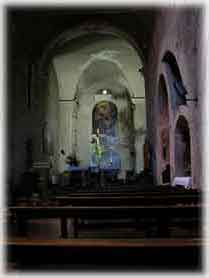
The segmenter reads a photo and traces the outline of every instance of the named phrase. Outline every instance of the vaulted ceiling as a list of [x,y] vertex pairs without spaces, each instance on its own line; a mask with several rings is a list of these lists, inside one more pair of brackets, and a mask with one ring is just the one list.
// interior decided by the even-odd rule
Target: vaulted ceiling
[[141,59],[136,51],[126,40],[110,35],[89,35],[86,37],[80,37],[74,40],[73,44],[70,40],[68,43],[68,48],[66,44],[63,50],[62,47],[52,60],[57,77],[60,90],[60,97],[66,99],[73,99],[76,92],[79,94],[83,93],[86,95],[88,91],[92,94],[96,94],[100,90],[105,88],[108,89],[114,93],[122,93],[124,90],[129,92],[131,96],[144,96],[144,79],[142,74],[137,71],[142,65]]

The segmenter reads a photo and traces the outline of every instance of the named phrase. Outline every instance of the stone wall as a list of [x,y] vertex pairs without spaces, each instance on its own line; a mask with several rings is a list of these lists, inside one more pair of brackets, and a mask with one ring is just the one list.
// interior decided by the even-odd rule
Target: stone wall
[[[201,128],[200,122],[201,118],[201,86],[200,81],[201,63],[201,33],[202,29],[201,22],[201,10],[197,8],[164,8],[157,14],[153,36],[152,45],[150,49],[149,60],[146,69],[146,88],[148,119],[148,126],[150,143],[155,150],[153,154],[154,174],[158,184],[162,183],[162,163],[160,157],[160,139],[158,133],[157,120],[159,116],[157,112],[159,80],[161,73],[165,79],[169,103],[170,147],[170,155],[171,177],[174,178],[175,174],[175,142],[174,144],[175,125],[180,115],[184,115],[188,122],[190,128],[191,144],[191,153],[192,173],[193,187],[201,187]],[[172,89],[171,78],[165,64],[161,61],[167,51],[171,51],[177,62],[183,83],[187,93],[186,98],[187,98],[186,105],[180,105],[176,107],[172,105],[173,93]]]

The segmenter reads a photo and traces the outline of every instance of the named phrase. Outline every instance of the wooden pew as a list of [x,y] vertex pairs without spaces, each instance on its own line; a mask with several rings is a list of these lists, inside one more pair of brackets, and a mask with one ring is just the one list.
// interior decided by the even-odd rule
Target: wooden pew
[[202,248],[203,244],[201,239],[140,239],[101,240],[95,239],[77,239],[45,240],[31,240],[24,238],[15,238],[7,240],[4,244],[8,249],[8,255],[7,259],[8,263],[15,263],[16,269],[31,269],[36,270],[43,269],[47,266],[56,269],[63,269],[63,265],[69,270],[75,268],[79,270],[85,267],[95,269],[105,267],[107,271],[110,267],[122,269],[129,267],[141,270],[145,269],[150,271],[150,267],[157,269],[170,270],[175,269],[201,270],[202,266]]
[[[155,205],[187,204],[194,204],[201,203],[202,200],[201,193],[195,190],[181,190],[179,191],[168,191],[158,192],[160,191],[152,192],[135,192],[137,193],[129,192],[121,192],[103,193],[99,192],[89,193],[74,193],[62,195],[57,195],[57,194],[49,196],[48,200],[50,204],[64,205],[91,206],[107,205],[112,206],[117,205],[152,205],[157,204]],[[29,204],[33,202],[32,198],[24,201]],[[13,205],[17,204],[22,202],[22,199],[16,201]],[[42,200],[36,200],[39,205],[42,203]]]
[[131,218],[140,220],[141,219],[156,219],[158,225],[158,229],[160,236],[168,234],[169,225],[172,221],[172,219],[185,219],[185,218],[194,222],[194,225],[199,225],[200,219],[201,205],[171,205],[167,206],[161,205],[155,205],[151,206],[78,206],[44,207],[37,207],[33,206],[29,207],[25,206],[21,207],[9,207],[7,212],[16,216],[20,235],[27,235],[27,222],[29,219],[52,218],[56,218],[60,219],[61,229],[61,237],[65,238],[68,237],[67,222],[68,218],[74,219],[74,237],[77,237],[78,235],[77,223],[78,219],[126,219]]
[[158,194],[145,194],[141,193],[141,194],[130,195],[126,196],[125,194],[119,195],[120,194],[114,195],[104,195],[106,196],[98,195],[84,195],[78,196],[74,195],[64,196],[57,196],[50,198],[51,201],[55,201],[56,204],[61,205],[84,206],[99,206],[99,205],[103,206],[107,205],[108,206],[112,206],[116,205],[117,206],[122,205],[120,206],[128,205],[126,206],[143,205],[158,205],[187,204],[196,204],[201,202],[201,197],[197,194],[162,194],[164,195]]
[[[67,191],[68,187],[66,187],[66,189],[65,193],[73,193],[78,194],[87,193],[91,194],[92,193],[121,193],[125,192],[129,193],[142,192],[168,192],[187,191],[196,191],[199,189],[190,188],[186,189],[180,186],[162,185],[145,184],[147,183],[140,184],[142,183],[136,181],[135,184],[129,185],[123,183],[123,181],[119,180],[113,184],[106,184],[103,186],[101,186],[100,178],[100,174],[96,173],[94,173],[95,177],[91,180],[87,179],[85,183],[89,186],[83,187],[75,187],[72,191],[73,185],[69,187],[69,191]],[[62,193],[61,187],[57,186],[57,193],[63,194]]]
[[[89,196],[87,197],[100,196],[123,196],[148,195],[146,196],[153,195],[161,195],[159,196],[165,195],[169,195],[173,194],[180,195],[188,195],[201,196],[201,192],[197,190],[193,189],[181,189],[181,190],[168,187],[164,187],[160,189],[157,187],[155,187],[155,190],[145,190],[141,191],[137,190],[133,191],[120,191],[122,192],[114,191],[105,191],[101,192],[97,191],[91,192],[72,192],[64,195],[65,196],[78,197]],[[58,194],[55,196],[64,196],[62,195],[64,194]]]

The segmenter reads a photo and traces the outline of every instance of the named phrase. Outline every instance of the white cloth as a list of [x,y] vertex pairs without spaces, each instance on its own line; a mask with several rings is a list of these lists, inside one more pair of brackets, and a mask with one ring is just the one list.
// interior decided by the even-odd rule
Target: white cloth
[[187,189],[192,187],[192,178],[190,176],[187,176],[183,177],[176,177],[174,178],[172,186],[181,185],[185,187]]

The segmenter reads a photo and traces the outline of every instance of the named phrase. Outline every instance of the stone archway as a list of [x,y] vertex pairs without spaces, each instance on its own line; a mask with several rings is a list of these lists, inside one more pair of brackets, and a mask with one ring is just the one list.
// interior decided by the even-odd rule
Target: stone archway
[[42,54],[39,65],[39,71],[42,75],[47,72],[48,65],[54,56],[56,56],[58,50],[63,48],[70,43],[75,40],[80,39],[83,37],[88,36],[102,35],[103,36],[113,36],[116,38],[121,39],[127,42],[136,52],[139,56],[143,63],[145,62],[145,58],[142,51],[137,42],[135,38],[131,35],[117,27],[109,23],[109,22],[97,20],[98,21],[88,21],[78,26],[71,29],[65,31],[61,33],[53,39],[47,44],[43,53]]
[[[138,174],[143,168],[144,163],[143,156],[144,132],[146,132],[146,106],[144,77],[138,74],[138,68],[143,66],[141,57],[127,37],[113,28],[94,25],[91,30],[84,26],[79,32],[69,31],[57,37],[55,41],[48,47],[44,54],[40,63],[40,71],[44,72],[49,60],[53,64],[59,85],[58,92],[59,120],[59,126],[56,131],[59,135],[59,140],[55,153],[64,148],[66,153],[77,156],[81,166],[86,166],[89,162],[89,143],[91,135],[92,113],[93,107],[98,100],[99,95],[96,93],[103,88],[109,88],[113,93],[113,101],[120,104],[120,108],[118,112],[118,118],[120,118],[120,128],[126,135],[121,140],[118,153],[123,153],[122,163],[124,171],[135,169]],[[59,168],[61,172],[63,168],[63,160],[59,158]],[[127,131],[129,124],[128,122],[131,118],[131,128]],[[131,116],[126,111],[130,111]],[[85,137],[85,143],[82,141]]]
[[191,146],[190,131],[188,123],[185,117],[181,115],[178,119],[175,130],[175,176],[181,177],[186,176],[191,176]]
[[168,95],[166,87],[165,79],[164,79],[163,75],[161,75],[159,80],[158,93],[158,118],[159,146],[161,165],[161,175],[162,183],[170,183],[170,149],[169,128],[169,108]]
[[180,105],[186,105],[186,96],[187,92],[183,83],[183,82],[179,67],[175,57],[170,51],[167,51],[164,56],[162,60],[162,61],[166,66],[169,73],[169,75],[171,91],[172,107],[173,107],[175,111]]

